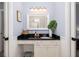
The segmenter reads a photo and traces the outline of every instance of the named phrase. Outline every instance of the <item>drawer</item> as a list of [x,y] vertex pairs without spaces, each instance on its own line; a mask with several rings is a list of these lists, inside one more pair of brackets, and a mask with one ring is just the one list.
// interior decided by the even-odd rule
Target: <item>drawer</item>
[[35,45],[40,46],[59,46],[60,45],[60,41],[45,41],[41,40],[43,41],[37,41],[36,40]]
[[22,44],[20,45],[25,44],[34,44],[36,42],[33,40],[19,40],[18,39],[17,44]]

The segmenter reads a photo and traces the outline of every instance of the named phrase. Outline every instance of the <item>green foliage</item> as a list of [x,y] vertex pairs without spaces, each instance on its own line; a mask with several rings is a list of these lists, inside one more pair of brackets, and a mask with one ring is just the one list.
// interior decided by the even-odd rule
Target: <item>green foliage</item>
[[57,23],[56,20],[51,20],[48,25],[48,28],[52,30],[51,31],[55,32],[53,31],[55,31],[57,27]]

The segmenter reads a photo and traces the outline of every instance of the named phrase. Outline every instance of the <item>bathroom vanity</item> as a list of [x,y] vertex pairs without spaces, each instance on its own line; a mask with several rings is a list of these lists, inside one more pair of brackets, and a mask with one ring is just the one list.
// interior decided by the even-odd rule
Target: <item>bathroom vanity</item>
[[[52,35],[55,37],[51,38],[43,38],[45,37],[41,38],[28,38],[23,40],[21,36],[21,38],[19,37],[18,41],[17,39],[17,43],[20,47],[20,45],[31,45],[35,48],[33,48],[34,55],[32,56],[37,57],[60,57],[61,56],[60,52],[61,54],[60,48],[61,50],[60,45],[60,37],[55,35]],[[27,51],[27,46],[26,49]]]

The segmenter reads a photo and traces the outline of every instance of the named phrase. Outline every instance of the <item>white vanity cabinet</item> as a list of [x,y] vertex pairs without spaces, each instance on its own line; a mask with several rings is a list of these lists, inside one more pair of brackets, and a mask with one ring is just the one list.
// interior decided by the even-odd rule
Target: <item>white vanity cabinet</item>
[[[32,44],[34,48],[33,50],[34,52],[34,57],[61,57],[61,53],[60,40],[24,40],[24,41],[22,40],[18,40],[17,43],[23,45],[27,45],[25,46]],[[27,48],[26,47],[26,49],[27,49]]]
[[45,41],[47,40],[43,40],[41,41],[37,41],[35,42],[34,51],[34,56],[37,57],[60,57],[60,41],[58,40],[53,40],[47,41],[49,40]]
[[47,47],[45,46],[35,46],[34,51],[34,57],[47,57]]
[[46,49],[48,49],[47,56],[50,57],[60,57],[60,52],[61,54],[60,49],[60,47],[58,46],[50,46]]

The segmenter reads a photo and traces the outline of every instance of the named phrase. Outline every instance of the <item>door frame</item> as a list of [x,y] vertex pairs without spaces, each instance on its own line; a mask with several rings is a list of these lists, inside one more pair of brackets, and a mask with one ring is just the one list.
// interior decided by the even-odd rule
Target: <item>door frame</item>
[[72,38],[76,38],[76,2],[71,2],[71,57],[76,57],[76,41],[73,41]]
[[4,5],[4,35],[5,39],[7,39],[9,40],[5,40],[4,43],[5,43],[4,46],[4,56],[7,57],[13,56],[12,55],[12,46],[13,34],[13,2],[5,2]]
[[[4,57],[8,57],[9,55],[9,2],[4,2]],[[7,40],[6,41],[6,39],[7,39]]]

